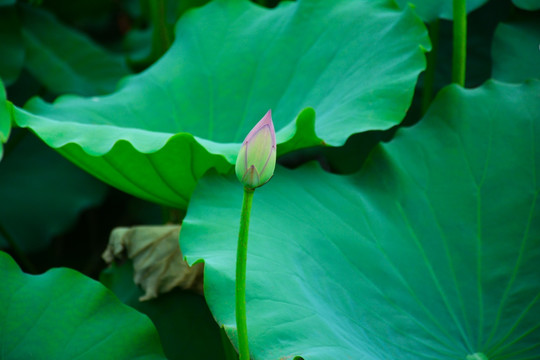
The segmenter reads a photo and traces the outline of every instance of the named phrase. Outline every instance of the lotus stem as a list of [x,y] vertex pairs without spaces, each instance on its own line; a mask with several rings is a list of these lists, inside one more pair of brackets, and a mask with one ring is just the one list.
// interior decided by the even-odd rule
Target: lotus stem
[[452,76],[452,82],[464,87],[465,83],[466,57],[466,47],[467,27],[466,0],[453,0],[453,53]]
[[250,360],[250,355],[248,341],[246,307],[246,275],[247,253],[249,225],[254,189],[244,187],[243,199],[240,223],[240,226],[237,249],[236,272],[236,320],[238,337],[239,351],[239,360]]
[[422,95],[422,115],[424,115],[428,108],[431,103],[433,96],[433,91],[435,74],[439,44],[439,33],[440,23],[439,19],[437,19],[429,24],[428,27],[430,37],[432,45],[432,49],[427,55],[427,61],[426,70],[424,76],[424,83]]
[[166,5],[165,0],[150,0],[149,3],[150,15],[153,28],[152,33],[152,55],[154,61],[159,58],[168,50],[172,43],[171,35],[167,27],[166,18]]

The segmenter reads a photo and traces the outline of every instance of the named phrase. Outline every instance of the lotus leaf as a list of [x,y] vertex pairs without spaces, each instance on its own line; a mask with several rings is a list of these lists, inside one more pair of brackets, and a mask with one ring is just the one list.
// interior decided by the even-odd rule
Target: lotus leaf
[[536,21],[523,21],[507,24],[503,23],[498,26],[493,42],[492,51],[493,65],[492,74],[493,78],[503,81],[518,83],[533,78],[540,79],[540,51],[539,47],[540,31],[540,24]]
[[[540,169],[539,80],[517,85],[491,81],[476,90],[450,86],[441,91],[425,116],[416,126],[399,129],[392,141],[376,147],[359,173],[348,176],[328,174],[313,163],[294,170],[278,169],[270,184],[255,191],[251,220],[247,262],[247,312],[250,349],[257,360],[300,357],[306,360],[347,359],[377,360],[382,359],[418,360],[423,359],[539,359],[540,317],[540,185],[537,179]],[[180,238],[183,252],[189,263],[205,261],[205,296],[215,317],[235,341],[234,290],[235,257],[242,189],[235,177],[210,174],[202,179],[193,196]]]
[[147,360],[165,360],[157,333],[152,323],[147,317],[124,305],[108,290],[101,284],[70,269],[53,269],[41,275],[29,275],[21,272],[17,265],[6,253],[0,252],[0,275],[2,279],[0,295],[0,314],[1,326],[0,346],[2,358],[7,360],[26,359],[50,359],[65,360],[82,359],[130,360],[134,359]]
[[86,98],[65,95],[51,105],[37,98],[15,112],[15,121],[21,126],[31,128],[49,145],[57,149],[72,161],[104,181],[134,195],[169,206],[185,208],[198,179],[211,168],[223,173],[230,171],[243,138],[268,109],[272,109],[277,133],[278,151],[282,153],[315,144],[342,145],[351,134],[376,129],[387,129],[399,123],[409,106],[418,74],[425,67],[424,50],[430,47],[425,26],[410,10],[400,11],[390,0],[364,1],[343,0],[331,1],[302,0],[282,3],[276,9],[265,9],[246,0],[216,0],[203,7],[187,11],[176,24],[176,38],[172,47],[157,63],[141,74],[124,79],[117,92],[106,96]]

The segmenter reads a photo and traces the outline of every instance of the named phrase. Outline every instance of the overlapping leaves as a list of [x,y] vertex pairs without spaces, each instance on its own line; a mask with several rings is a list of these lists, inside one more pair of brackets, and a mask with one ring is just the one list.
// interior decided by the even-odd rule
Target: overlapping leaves
[[106,51],[92,42],[88,37],[69,28],[59,22],[50,14],[42,10],[27,7],[23,7],[21,13],[22,35],[26,52],[24,67],[47,88],[56,94],[71,93],[86,95],[106,94],[114,91],[118,81],[129,73],[125,60]]
[[[248,328],[251,348],[256,359],[292,358],[298,354],[307,360],[336,359],[528,359],[540,357],[538,320],[540,316],[540,211],[538,174],[540,170],[540,108],[537,98],[540,82],[534,81],[520,85],[506,85],[494,81],[472,91],[450,86],[442,91],[422,121],[415,127],[399,130],[392,142],[376,148],[360,173],[352,176],[329,175],[313,164],[298,169],[277,171],[270,183],[256,192],[253,205],[248,253],[247,296]],[[205,295],[214,314],[234,339],[234,265],[238,218],[242,190],[234,177],[225,178],[214,174],[204,178],[194,194],[181,235],[182,248],[189,261],[205,260]]]
[[43,10],[22,4],[0,8],[0,50],[2,54],[0,61],[0,75],[8,85],[14,84],[23,69],[27,71],[38,80],[46,89],[55,94],[70,93],[85,95],[105,94],[114,91],[120,78],[129,74],[125,60],[104,50],[86,36],[62,24],[51,14]]
[[264,9],[247,1],[215,0],[204,7],[187,12],[176,25],[176,41],[168,53],[152,67],[143,73],[125,80],[117,92],[109,96],[88,98],[62,97],[52,105],[35,98],[22,110],[17,110],[15,118],[20,126],[29,127],[48,143],[84,169],[116,187],[148,200],[181,208],[185,207],[198,180],[209,168],[224,173],[230,170],[242,138],[270,107],[273,111],[281,153],[295,149],[322,143],[341,146],[351,134],[374,129],[386,129],[400,122],[409,106],[417,76],[424,66],[423,50],[429,46],[424,25],[408,10],[401,12],[389,1],[352,2],[347,0],[324,2],[309,0],[282,3],[277,9]]
[[133,264],[129,261],[121,265],[114,264],[103,272],[100,277],[101,282],[115,293],[122,302],[149,316],[155,325],[160,337],[166,355],[169,360],[203,360],[208,359],[219,360],[224,359],[222,345],[218,328],[202,296],[189,291],[176,289],[169,293],[160,295],[157,299],[142,302],[138,299],[145,294],[133,281]]

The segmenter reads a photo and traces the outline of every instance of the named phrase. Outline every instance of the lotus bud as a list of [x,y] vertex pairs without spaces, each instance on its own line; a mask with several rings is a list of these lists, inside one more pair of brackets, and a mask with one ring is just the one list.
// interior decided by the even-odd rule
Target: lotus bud
[[239,180],[245,187],[253,189],[261,186],[268,182],[273,175],[276,162],[276,143],[275,132],[271,116],[271,109],[266,114],[255,126],[249,133],[245,139],[239,152],[236,163],[236,174]]

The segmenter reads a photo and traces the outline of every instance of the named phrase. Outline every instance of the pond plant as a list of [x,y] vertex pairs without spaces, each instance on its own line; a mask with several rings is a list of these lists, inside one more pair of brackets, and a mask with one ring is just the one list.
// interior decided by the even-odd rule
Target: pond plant
[[255,189],[267,183],[273,175],[276,163],[276,145],[275,132],[271,116],[271,109],[266,114],[249,133],[243,142],[236,161],[235,171],[238,179],[244,187],[237,248],[235,290],[235,313],[238,336],[239,359],[250,359],[247,331],[246,306],[246,276],[249,224],[254,193]]
[[540,0],[151,0],[134,1],[0,0],[0,333],[0,359],[252,359],[263,360],[394,359],[531,360],[540,358]]

